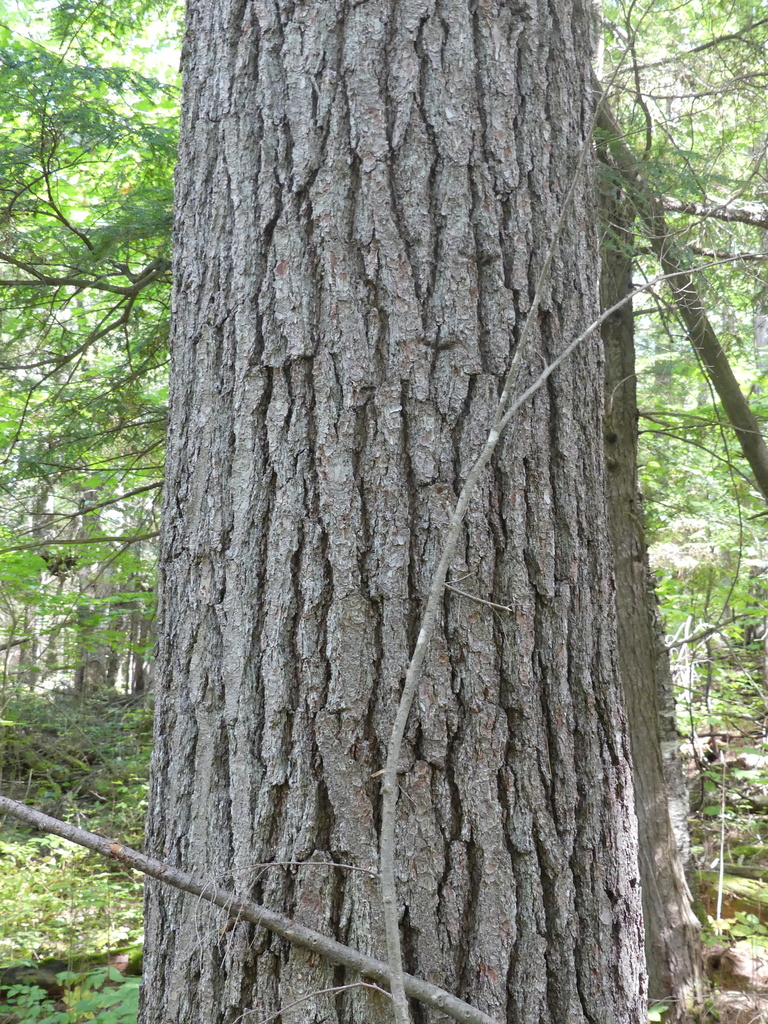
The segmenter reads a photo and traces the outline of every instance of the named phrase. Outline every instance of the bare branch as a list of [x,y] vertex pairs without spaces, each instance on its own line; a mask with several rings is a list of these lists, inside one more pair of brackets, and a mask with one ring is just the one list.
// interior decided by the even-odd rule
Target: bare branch
[[[46,518],[46,523],[28,532],[41,532],[51,527],[53,523],[63,521],[68,522],[80,516],[85,512],[92,513],[102,509],[122,502],[134,496],[162,488],[162,481],[155,481],[151,483],[135,488],[126,492],[93,504],[89,504],[84,508],[79,507],[76,511],[69,513],[62,512],[49,514]],[[100,436],[111,433],[120,428],[114,428],[111,430],[94,436]]]
[[145,540],[154,539],[160,535],[155,531],[150,533],[131,536],[101,536],[89,538],[72,539],[66,538],[41,540],[8,547],[0,550],[0,555],[8,553],[38,549],[44,546],[73,545],[88,545],[104,543],[117,543],[132,544]]
[[6,252],[0,252],[0,260],[31,275],[29,280],[0,280],[0,286],[11,287],[26,286],[71,287],[77,290],[93,289],[127,297],[133,297],[141,290],[164,273],[170,268],[170,262],[162,259],[153,260],[136,278],[130,286],[114,285],[98,278],[85,279],[75,276],[55,276],[42,273],[31,263],[19,259]]
[[483,599],[477,596],[462,590],[454,586],[450,583],[446,581],[445,588],[450,591],[468,599],[476,603],[484,605],[496,610],[507,612],[513,612],[514,610],[512,606],[503,605]]
[[264,869],[276,867],[301,867],[305,868],[318,867],[332,867],[337,869],[362,872],[374,877],[378,874],[377,868],[373,867],[359,866],[340,862],[324,860],[315,860],[307,861],[291,860],[289,861],[280,861],[258,862],[253,863],[251,867],[255,869]]
[[[334,986],[312,991],[284,1006],[274,1014],[259,1020],[257,1024],[269,1024],[287,1011],[320,995],[335,994],[357,988],[362,988],[377,992],[389,998],[391,997],[389,992],[375,984],[364,982],[358,982],[353,984]],[[235,1021],[234,1024],[239,1024],[246,1016],[260,1013],[259,1009],[245,1010]]]
[[764,262],[768,261],[768,252],[753,252],[749,251],[729,252],[703,247],[693,244],[689,246],[691,252],[699,256],[708,257],[714,260],[721,261],[726,260],[729,262],[754,262],[752,261]]
[[687,57],[693,56],[731,41],[741,41],[749,33],[768,24],[768,18],[762,18],[734,32],[721,35],[682,52],[676,52],[671,56],[639,65],[638,70],[645,70],[651,68],[656,68],[670,63],[683,61]]
[[732,90],[735,86],[753,82],[757,84],[759,88],[763,88],[763,80],[768,76],[768,72],[762,71],[748,72],[733,77],[712,88],[698,91],[675,93],[655,93],[651,92],[644,94],[649,98],[660,104],[675,100],[694,100],[712,97],[720,97]]
[[753,202],[747,203],[726,203],[721,205],[680,200],[665,196],[661,200],[662,205],[665,210],[706,218],[712,218],[733,223],[742,223],[764,229],[768,228],[768,208],[765,204]]
[[32,641],[35,637],[32,635],[27,635],[7,642],[0,645],[0,652],[4,652]]

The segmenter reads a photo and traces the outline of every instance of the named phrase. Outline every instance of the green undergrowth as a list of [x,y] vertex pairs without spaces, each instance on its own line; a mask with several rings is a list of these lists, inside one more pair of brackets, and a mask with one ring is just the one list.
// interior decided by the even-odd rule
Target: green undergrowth
[[93,1021],[97,1024],[133,1024],[137,1019],[140,977],[125,977],[113,967],[103,967],[85,972],[64,971],[55,975],[63,990],[54,1002],[50,993],[37,985],[14,984],[4,990],[5,1019],[12,1019],[15,1024],[83,1024],[87,1021]]
[[[49,814],[135,847],[142,846],[151,733],[151,712],[144,703],[114,695],[87,700],[67,694],[43,695],[23,694],[6,699],[0,715],[0,764],[2,792]],[[48,957],[63,959],[72,965],[107,963],[110,955],[118,950],[140,950],[142,935],[142,877],[53,835],[41,833],[7,818],[0,828],[0,968],[24,960],[35,964]],[[30,996],[23,1020],[35,1021],[34,996]],[[71,1017],[45,1017],[52,1022],[75,1019]],[[122,1019],[97,1016],[103,1022]]]
[[700,757],[688,765],[692,811],[691,824],[692,851],[697,870],[698,891],[707,921],[703,937],[706,945],[747,943],[753,955],[768,959],[768,746],[756,738],[733,735],[717,749],[718,761],[710,764]]
[[0,931],[0,961],[74,955],[92,955],[139,942],[142,934],[142,889],[141,878],[53,836],[35,837],[18,834],[0,842],[0,903],[3,909]]
[[52,814],[88,827],[87,821],[117,830],[125,842],[141,841],[143,827],[143,815],[151,737],[151,710],[143,701],[114,694],[88,699],[67,693],[41,694],[25,693],[11,695],[0,701],[0,782],[5,792]]

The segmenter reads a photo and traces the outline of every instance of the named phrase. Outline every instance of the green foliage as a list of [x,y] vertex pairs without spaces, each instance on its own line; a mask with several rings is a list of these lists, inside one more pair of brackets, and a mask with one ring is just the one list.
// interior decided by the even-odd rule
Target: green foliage
[[111,687],[146,661],[153,642],[151,630],[158,496],[166,420],[172,171],[176,148],[178,92],[177,74],[159,55],[176,51],[180,26],[178,4],[70,3],[48,5],[18,3],[16,14],[0,31],[0,222],[0,288],[7,296],[0,322],[0,494],[0,646],[12,654],[3,663],[2,688],[12,685]]
[[[111,545],[98,543],[96,534],[84,557],[79,547],[39,548],[42,553],[10,551],[0,554],[0,583],[6,608],[11,610],[6,623],[6,643],[16,644],[15,673],[0,673],[5,685],[0,692],[0,708],[7,697],[8,685],[14,676],[25,675],[33,684],[42,667],[39,662],[45,657],[44,674],[52,680],[70,681],[79,660],[107,648],[115,658],[140,657],[146,660],[151,654],[153,640],[150,634],[132,635],[127,625],[132,615],[151,616],[154,610],[153,561],[150,554],[136,544],[129,545],[116,559]],[[104,563],[111,560],[108,589],[103,588]]]
[[[0,730],[0,760],[3,792],[29,801],[57,816],[138,847],[142,846],[151,728],[151,709],[141,702],[105,699],[86,701],[62,693],[44,698],[26,693],[7,702]],[[142,878],[56,837],[36,835],[7,822],[0,835],[0,960],[47,956],[93,956],[141,940]]]
[[158,32],[152,33],[155,49],[160,45],[171,45],[177,42],[179,28],[183,21],[183,3],[176,0],[102,0],[98,3],[88,0],[63,0],[53,9],[51,29],[53,37],[60,43],[75,42],[85,48],[94,34],[103,46],[109,41],[124,50],[127,41],[135,41],[145,34],[148,26],[166,28],[158,40]]
[[[146,783],[150,712],[114,702],[115,689],[130,689],[128,666],[149,658],[159,489],[166,422],[172,177],[177,128],[179,3],[150,0],[72,0],[51,4],[20,0],[0,28],[0,288],[4,293],[0,325],[0,644],[5,654],[0,682],[0,748],[3,783],[48,809],[138,845]],[[768,697],[765,505],[737,451],[727,420],[688,344],[662,283],[636,306],[643,491],[654,562],[680,696],[681,728],[689,740],[696,775],[697,853],[710,864],[718,854],[722,786],[726,785],[726,854],[759,862],[766,833],[755,800],[767,791]],[[673,200],[715,204],[764,203],[768,194],[764,84],[768,26],[756,5],[690,0],[680,5],[605,4],[606,70],[622,120],[651,185]],[[138,882],[63,843],[10,830],[0,848],[0,903],[11,909],[0,923],[0,953],[4,958],[91,950],[134,939],[140,932]],[[766,310],[761,228],[674,211],[668,216],[690,265],[706,268],[698,280],[719,338],[758,417],[768,416],[767,366],[754,350],[754,315]],[[67,1011],[55,1011],[27,991],[23,1020],[128,1019],[134,1011],[93,981]],[[68,695],[94,662],[123,666],[96,687],[110,698],[87,702]],[[763,935],[761,918],[741,909],[729,921],[733,935]],[[636,282],[657,276],[645,239],[634,244]],[[707,759],[729,756],[726,774]]]
[[[6,476],[59,485],[63,469],[76,473],[77,488],[90,486],[91,464],[107,487],[116,470],[104,471],[103,465],[130,462],[116,471],[136,475],[135,450],[156,432],[156,449],[163,437],[172,165],[176,146],[176,101],[165,85],[131,70],[71,64],[41,47],[14,40],[0,55],[0,85],[6,128],[0,139],[0,193],[4,201],[4,235],[0,257],[8,265],[0,285],[13,290],[13,302],[3,316],[5,425],[14,457],[5,461]],[[135,108],[142,100],[150,103],[152,114],[138,115]]]
[[82,1024],[87,1021],[93,1021],[97,1024],[133,1024],[137,1018],[140,979],[133,977],[125,978],[113,968],[103,968],[82,973],[72,972],[62,972],[58,976],[65,988],[62,1009],[55,1008],[44,990],[37,986],[15,985],[6,992],[6,1000],[8,1007],[15,1015],[19,1024]]
[[734,923],[730,925],[729,934],[736,938],[752,938],[756,936],[768,937],[768,928],[755,914],[736,911],[734,915]]
[[[758,872],[756,878],[729,881],[721,930],[762,944],[768,919],[763,904],[768,776],[768,554],[765,497],[758,492],[723,409],[693,351],[666,284],[661,282],[635,303],[638,399],[640,408],[641,481],[652,557],[678,696],[679,724],[689,758],[694,852],[701,866],[729,865]],[[611,81],[612,101],[649,183],[668,205],[666,219],[706,305],[706,311],[736,377],[761,424],[768,414],[766,352],[757,345],[756,318],[766,314],[764,227],[768,186],[765,140],[768,136],[768,114],[763,100],[768,22],[763,9],[750,3],[688,1],[673,7],[657,2],[642,8],[619,1],[605,7],[606,41],[604,81]],[[634,283],[655,279],[660,272],[637,222],[634,244]],[[703,897],[711,918],[716,914],[719,871],[706,876]],[[754,223],[700,214],[707,206],[756,213]],[[682,212],[681,202],[699,204]]]
[[103,823],[106,812],[112,830],[119,831],[127,842],[140,841],[148,759],[151,740],[151,709],[143,701],[113,698],[96,698],[86,700],[67,694],[40,695],[20,694],[6,701],[0,733],[0,747],[3,784],[15,788],[23,785],[25,793],[52,813],[59,815],[78,806],[82,800],[90,810],[95,800],[103,809],[95,819]]
[[105,866],[103,860],[54,837],[32,838],[20,833],[11,833],[0,844],[0,904],[4,907],[0,929],[0,957],[3,962],[36,956],[82,956],[140,942],[142,933],[142,882],[134,876]]
[[[40,3],[17,0],[0,25],[0,287],[0,495],[0,782],[5,791],[88,828],[141,846],[152,713],[143,700],[117,696],[139,686],[141,674],[151,656],[157,507],[166,420],[172,176],[177,134],[179,5],[150,2]],[[68,844],[5,824],[0,840],[0,959],[54,955],[89,959],[141,937],[141,879]],[[106,980],[103,970],[71,986],[66,1008],[53,1007],[33,992],[19,992],[15,1012],[28,1021],[135,1020],[137,981]]]

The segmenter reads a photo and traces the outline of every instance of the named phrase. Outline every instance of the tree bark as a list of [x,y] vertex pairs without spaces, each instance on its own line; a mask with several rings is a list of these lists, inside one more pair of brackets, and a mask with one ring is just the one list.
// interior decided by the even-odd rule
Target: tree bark
[[[632,303],[628,302],[601,325],[605,354],[606,407],[605,430],[610,524],[615,562],[620,669],[626,701],[634,765],[635,803],[638,821],[640,874],[642,885],[646,959],[650,1000],[667,1004],[669,1022],[692,1020],[689,1012],[700,997],[699,923],[693,911],[685,871],[689,849],[687,829],[687,796],[681,771],[668,654],[663,645],[648,560],[637,471],[637,404]],[[609,309],[631,293],[634,210],[607,177],[600,191],[605,232],[601,286],[602,306]]]
[[[452,506],[484,439],[556,223],[591,129],[589,10],[577,1],[514,9],[458,0],[374,0],[368,4],[188,0],[177,208],[169,443],[162,541],[156,720],[147,846],[154,855],[380,958],[385,948],[377,880],[343,866],[372,867],[377,862],[381,771],[406,666]],[[509,614],[447,591],[401,756],[396,862],[405,967],[504,1022],[641,1022],[644,1009],[636,840],[626,725],[618,682],[603,461],[601,346],[592,338],[519,413],[471,503],[452,577],[478,598],[511,607]],[[343,971],[245,921],[228,930],[225,914],[149,883],[142,1024],[280,1019],[338,1024],[389,1019],[387,1000],[361,988],[324,994],[347,979]],[[594,183],[590,171],[578,183],[518,383],[523,387],[596,317],[598,270]],[[442,1019],[423,1007],[417,1021]],[[267,861],[302,862],[264,870]]]

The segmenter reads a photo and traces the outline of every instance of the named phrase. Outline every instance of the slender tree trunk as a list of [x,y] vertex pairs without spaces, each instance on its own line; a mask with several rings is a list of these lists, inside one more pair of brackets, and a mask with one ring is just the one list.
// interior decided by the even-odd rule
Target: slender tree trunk
[[[661,641],[660,628],[649,567],[637,473],[637,407],[632,304],[628,302],[601,325],[605,350],[606,406],[605,428],[610,520],[615,561],[620,667],[626,700],[633,755],[649,991],[649,999],[669,1005],[668,1021],[690,1020],[689,1011],[699,996],[700,976],[699,923],[693,911],[684,871],[688,853],[687,798],[681,771],[668,654]],[[610,308],[631,293],[633,211],[607,179],[601,189],[603,221],[606,225],[601,286],[603,308]]]
[[[73,677],[73,691],[83,697],[90,697],[97,693],[113,688],[116,682],[120,658],[110,643],[104,641],[105,622],[98,612],[98,602],[110,598],[114,592],[111,567],[107,565],[95,574],[93,567],[87,566],[78,571],[78,584],[81,602],[94,600],[94,605],[79,602],[75,617],[75,669]],[[100,530],[100,513],[86,510],[97,501],[97,493],[91,489],[83,489],[79,499],[84,510],[80,515],[77,537],[84,539]]]
[[[423,601],[458,490],[482,444],[556,223],[591,131],[589,10],[565,0],[528,8],[444,0],[303,3],[189,0],[184,55],[185,87],[177,198],[172,386],[161,574],[156,735],[148,832],[149,851],[380,958],[384,950],[378,881],[359,869],[377,865],[380,804],[378,779]],[[631,770],[618,677],[602,448],[602,369],[599,342],[592,337],[522,409],[472,502],[452,579],[470,597],[448,590],[404,745],[397,837],[397,879],[406,967],[502,1020],[522,1024],[639,1024],[645,1015]],[[357,979],[245,922],[227,925],[227,914],[150,882],[142,1024],[255,1022],[280,1012],[282,1023],[388,1021],[389,1001],[361,988],[321,991]],[[598,313],[598,270],[594,184],[590,170],[580,176],[519,383],[527,385]],[[417,1021],[442,1019],[421,1007]]]
[[623,178],[633,197],[637,214],[643,223],[650,244],[664,273],[679,316],[704,372],[717,393],[762,495],[768,502],[768,448],[757,419],[742,391],[698,293],[694,276],[689,271],[689,255],[666,223],[662,201],[647,187],[641,168],[627,143],[623,132],[605,97],[600,93],[602,100],[599,109],[598,126],[603,133],[613,157],[617,171]]
[[154,620],[148,618],[146,609],[142,603],[130,610],[130,635],[132,647],[132,652],[127,664],[127,670],[126,679],[128,691],[134,695],[142,695],[151,688],[151,661],[148,665],[144,652],[152,642],[154,630]]

